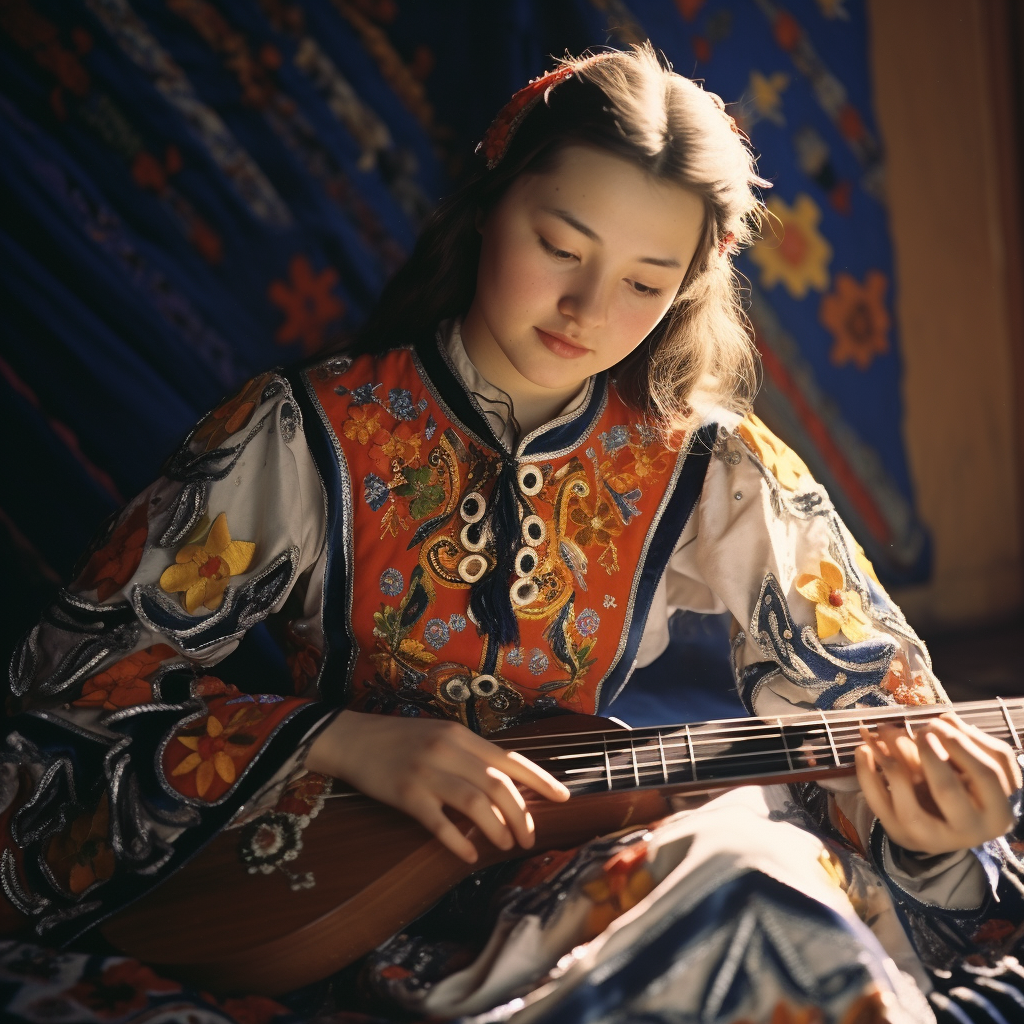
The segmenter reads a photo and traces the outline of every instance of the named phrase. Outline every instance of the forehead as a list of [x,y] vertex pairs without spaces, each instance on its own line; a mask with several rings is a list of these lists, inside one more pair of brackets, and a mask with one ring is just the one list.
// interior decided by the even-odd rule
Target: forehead
[[620,249],[643,250],[642,255],[668,255],[692,245],[700,235],[704,221],[704,203],[694,191],[652,175],[630,160],[591,146],[571,145],[561,150],[550,168],[540,173],[520,176],[510,190],[509,199],[523,204],[532,212],[559,210],[570,214],[598,235],[602,243]]

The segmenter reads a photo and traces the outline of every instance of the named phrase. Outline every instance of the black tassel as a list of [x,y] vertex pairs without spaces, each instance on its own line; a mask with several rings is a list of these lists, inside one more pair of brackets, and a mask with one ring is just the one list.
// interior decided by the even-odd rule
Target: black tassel
[[518,645],[519,631],[511,600],[510,590],[521,531],[520,510],[515,459],[507,457],[495,482],[486,521],[490,528],[496,559],[496,566],[472,587],[470,606],[478,624],[479,632],[488,634],[494,643],[500,646]]

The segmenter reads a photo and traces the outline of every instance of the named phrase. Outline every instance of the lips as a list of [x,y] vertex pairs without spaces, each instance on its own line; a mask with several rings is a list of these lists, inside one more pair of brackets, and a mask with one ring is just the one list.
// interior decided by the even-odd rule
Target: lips
[[578,358],[589,353],[589,349],[574,342],[564,335],[558,333],[546,331],[535,327],[538,337],[545,346],[556,355],[569,359]]

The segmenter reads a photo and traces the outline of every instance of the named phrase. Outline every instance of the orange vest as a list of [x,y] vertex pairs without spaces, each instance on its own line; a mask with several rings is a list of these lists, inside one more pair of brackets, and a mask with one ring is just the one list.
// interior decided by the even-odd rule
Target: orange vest
[[[715,431],[704,427],[707,442],[671,451],[601,374],[581,408],[527,437],[516,453],[505,452],[441,351],[401,349],[380,356],[336,357],[304,371],[296,391],[305,409],[305,430],[328,494],[328,562],[323,613],[326,644],[319,683],[324,696],[355,710],[454,718],[485,735],[541,715],[569,712],[594,714],[616,694],[630,674],[655,588],[698,497]],[[470,612],[471,587],[494,569],[497,559],[488,522],[492,492],[505,459],[514,459],[519,519],[514,571],[506,581],[520,642],[500,647]]]

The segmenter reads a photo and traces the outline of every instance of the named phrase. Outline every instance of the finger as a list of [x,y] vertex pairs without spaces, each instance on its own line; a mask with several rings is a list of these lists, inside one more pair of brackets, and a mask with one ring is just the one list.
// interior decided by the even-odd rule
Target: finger
[[886,723],[879,728],[879,732],[890,755],[901,763],[915,783],[923,779],[920,758],[916,742],[906,728],[902,728]]
[[887,831],[893,817],[892,800],[884,778],[880,773],[871,746],[866,744],[855,749],[855,760],[857,777],[868,805]]
[[500,812],[519,845],[525,848],[533,847],[535,840],[534,820],[527,808],[525,800],[510,778],[496,768],[488,767],[485,772],[488,779],[487,794]]
[[515,751],[507,751],[465,729],[465,735],[460,738],[468,750],[515,781],[521,783],[545,798],[558,802],[567,801],[571,792],[552,775],[521,754]]
[[[969,785],[979,785],[985,787],[997,786],[1001,796],[1005,799],[1013,793],[1016,787],[1012,785],[1012,776],[1007,774],[1005,764],[983,747],[967,732],[940,718],[931,722],[928,727],[941,741],[943,747],[948,751],[953,765],[965,775]],[[977,797],[983,796],[981,792],[973,794]]]
[[919,734],[920,754],[924,776],[931,798],[953,833],[963,836],[959,844],[963,849],[977,844],[979,813],[967,789],[963,778],[954,768],[950,761],[948,752],[933,731],[926,729]]
[[1018,760],[1018,751],[1002,740],[965,721],[953,712],[947,712],[941,716],[940,720],[962,728],[974,739],[976,743],[997,759],[1003,766],[1007,776],[1015,790],[1022,787],[1022,776],[1020,764]]
[[[883,753],[879,743],[866,731],[865,736],[888,787],[892,819],[889,823],[883,820],[883,826],[900,845],[919,850],[925,849],[934,835],[934,830],[944,824],[940,819],[930,814],[922,807],[911,771],[901,757],[891,752]],[[895,740],[890,739],[886,750],[895,751]]]
[[479,854],[472,842],[464,836],[449,818],[444,813],[440,802],[425,792],[422,799],[417,802],[412,809],[406,809],[408,813],[418,821],[454,854],[467,863],[474,864],[479,858]]
[[441,790],[444,803],[468,817],[493,845],[503,850],[510,850],[515,842],[512,831],[501,817],[490,796],[485,790],[459,776],[453,775],[442,776],[443,786]]

